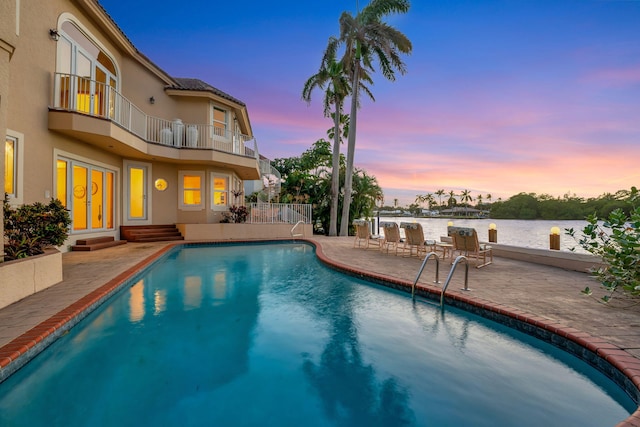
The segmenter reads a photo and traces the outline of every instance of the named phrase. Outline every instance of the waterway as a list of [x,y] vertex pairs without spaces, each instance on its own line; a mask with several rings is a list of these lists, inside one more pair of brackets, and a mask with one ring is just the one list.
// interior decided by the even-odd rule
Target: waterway
[[[524,220],[492,219],[470,219],[394,217],[381,216],[379,221],[392,221],[397,223],[406,222],[417,222],[422,225],[426,239],[440,240],[440,236],[447,236],[447,224],[452,221],[454,226],[471,227],[477,230],[480,241],[488,241],[488,230],[491,223],[496,224],[497,234],[497,243],[515,246],[542,249],[549,249],[549,236],[552,227],[556,226],[560,228],[560,251],[573,251],[577,253],[588,253],[578,245],[575,239],[565,233],[565,229],[573,228],[580,236],[582,228],[588,223],[584,220]],[[378,232],[374,222],[374,233]]]

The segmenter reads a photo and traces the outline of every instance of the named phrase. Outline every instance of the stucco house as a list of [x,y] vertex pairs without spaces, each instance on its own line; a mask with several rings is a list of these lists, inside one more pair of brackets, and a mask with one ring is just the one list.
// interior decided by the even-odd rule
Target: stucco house
[[72,245],[79,239],[110,236],[119,239],[121,226],[164,224],[216,224],[230,205],[244,203],[232,193],[243,190],[245,181],[261,180],[266,159],[260,156],[245,103],[201,80],[170,76],[136,48],[96,0],[49,0],[45,1],[3,0],[0,4],[0,135],[3,139],[0,184],[13,204],[45,202],[58,197],[69,210],[73,220],[68,244]]

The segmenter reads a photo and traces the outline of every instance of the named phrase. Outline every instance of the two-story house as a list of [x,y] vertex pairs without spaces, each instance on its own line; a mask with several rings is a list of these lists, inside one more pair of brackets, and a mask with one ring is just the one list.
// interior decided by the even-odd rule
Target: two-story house
[[4,160],[0,175],[0,184],[13,204],[48,202],[52,197],[61,200],[72,216],[69,245],[81,238],[109,236],[119,239],[120,226],[181,223],[198,224],[218,223],[231,204],[243,204],[243,196],[234,196],[242,190],[244,181],[261,179],[261,164],[246,105],[241,101],[201,80],[171,77],[136,48],[96,0],[2,0],[0,14],[0,135],[5,141],[0,152]]

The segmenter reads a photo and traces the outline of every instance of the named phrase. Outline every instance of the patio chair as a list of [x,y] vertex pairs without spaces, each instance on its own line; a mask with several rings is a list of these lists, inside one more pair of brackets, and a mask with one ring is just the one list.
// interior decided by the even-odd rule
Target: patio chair
[[400,235],[400,231],[397,223],[393,222],[380,222],[379,226],[383,229],[384,237],[380,246],[381,251],[385,250],[388,254],[390,249],[394,250],[395,255],[397,255],[399,250],[404,250],[400,247],[403,242]]
[[353,224],[356,230],[354,243],[354,247],[364,247],[365,249],[369,248],[369,245],[374,245],[380,248],[381,240],[379,237],[375,237],[371,235],[370,223],[365,220],[354,220]]
[[425,240],[423,230],[421,224],[417,223],[413,223],[401,222],[399,227],[405,229],[405,241],[402,249],[409,252],[408,256],[412,256],[415,250],[416,256],[420,257],[421,254],[425,256],[432,249],[436,242],[432,240]]
[[465,256],[469,259],[473,258],[476,262],[476,268],[480,268],[490,264],[493,262],[493,255],[491,246],[479,243],[477,232],[474,228],[458,227],[449,226],[447,230],[448,234],[452,239],[454,252],[458,252],[460,254]]

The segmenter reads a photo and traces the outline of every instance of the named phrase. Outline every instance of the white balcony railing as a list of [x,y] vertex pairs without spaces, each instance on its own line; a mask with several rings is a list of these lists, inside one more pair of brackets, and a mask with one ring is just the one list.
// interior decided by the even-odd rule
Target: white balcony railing
[[213,125],[184,123],[179,119],[167,120],[148,115],[113,88],[105,83],[70,74],[55,73],[54,82],[53,109],[77,112],[110,120],[123,128],[148,142],[178,148],[186,148],[214,150],[246,156],[259,158],[256,140],[252,137],[238,133],[235,133]]
[[292,204],[270,203],[250,203],[250,209],[249,222],[258,224],[262,223],[266,224],[277,223],[284,223],[295,224],[302,220],[306,224],[312,224],[312,204]]

